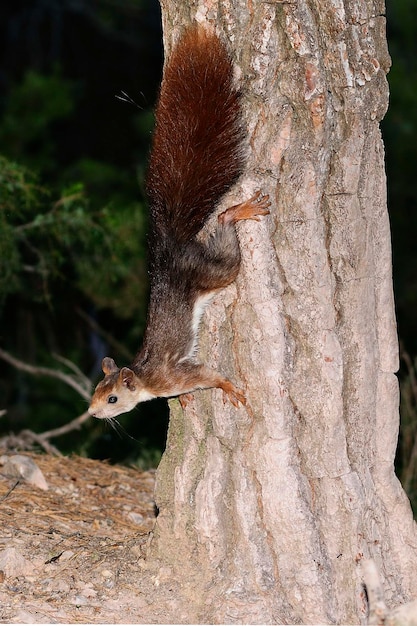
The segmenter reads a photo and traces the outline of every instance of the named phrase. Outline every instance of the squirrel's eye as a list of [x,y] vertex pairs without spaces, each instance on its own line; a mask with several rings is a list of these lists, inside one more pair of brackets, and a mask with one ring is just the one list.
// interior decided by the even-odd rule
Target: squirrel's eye
[[118,399],[117,396],[113,395],[110,395],[108,398],[108,403],[116,403]]

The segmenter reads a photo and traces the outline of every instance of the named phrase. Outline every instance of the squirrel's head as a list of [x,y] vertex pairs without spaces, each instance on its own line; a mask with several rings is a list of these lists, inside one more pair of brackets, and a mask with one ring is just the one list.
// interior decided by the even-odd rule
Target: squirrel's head
[[102,368],[105,375],[104,379],[98,383],[91,400],[88,412],[94,417],[101,419],[111,419],[122,413],[128,412],[135,407],[138,403],[156,397],[145,389],[140,379],[131,368],[125,367],[119,369],[112,358],[105,357],[102,362]]

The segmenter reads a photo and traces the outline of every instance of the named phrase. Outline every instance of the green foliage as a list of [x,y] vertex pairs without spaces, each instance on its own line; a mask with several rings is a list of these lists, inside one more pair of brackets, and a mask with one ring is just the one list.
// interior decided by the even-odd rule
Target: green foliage
[[29,299],[51,301],[51,282],[58,279],[74,283],[96,306],[113,308],[117,314],[127,317],[144,308],[146,285],[143,208],[138,202],[124,208],[112,203],[98,212],[90,212],[82,183],[76,183],[64,189],[58,200],[51,202],[51,193],[40,186],[35,175],[24,168],[0,156],[0,186],[2,190],[0,205],[0,304],[10,294],[17,291],[23,291]]
[[[0,156],[0,313],[9,299],[13,298],[15,313],[12,319],[15,325],[20,310],[32,319],[29,343],[35,351],[29,359],[24,350],[19,358],[50,367],[59,367],[50,347],[77,363],[86,363],[87,343],[82,339],[80,344],[74,340],[78,333],[73,317],[68,316],[68,309],[78,305],[81,295],[85,303],[94,304],[98,310],[109,309],[116,317],[129,319],[129,336],[134,331],[136,345],[143,328],[147,287],[144,245],[144,212],[141,204],[132,202],[123,206],[114,201],[102,209],[92,210],[82,184],[74,183],[64,188],[58,199],[53,201],[52,192],[39,184],[38,177],[22,166]],[[13,407],[11,416],[16,415],[20,421],[30,418],[31,427],[39,432],[65,423],[85,410],[85,403],[63,384],[47,378],[31,379],[17,371],[14,377],[21,394],[24,389],[28,402]],[[60,446],[63,451],[75,450],[97,456],[97,448],[106,453],[110,441],[108,454],[114,456],[118,447],[113,440],[115,433],[103,433],[103,423],[91,420],[88,438],[85,432],[66,436]],[[121,439],[117,454],[120,461],[129,453],[136,462],[138,445],[144,447],[138,463],[147,464],[159,454],[151,433],[144,438],[142,432],[142,443],[136,443],[136,452]],[[22,329],[18,327],[16,340],[10,333],[5,342],[4,323],[1,337],[4,348],[11,342],[11,352],[16,353],[14,341],[23,339]],[[157,413],[152,420],[158,425],[165,420],[166,410],[154,406],[149,408]],[[110,175],[110,168],[104,167],[96,170]],[[68,337],[70,343],[65,347],[64,342]],[[41,332],[34,332],[34,327],[39,327]]]
[[144,320],[147,296],[147,282],[145,244],[146,218],[144,205],[134,200],[138,193],[138,185],[134,175],[114,166],[89,159],[82,159],[64,173],[64,177],[70,180],[76,178],[86,181],[87,192],[93,203],[104,208],[98,209],[99,218],[107,244],[106,253],[103,255],[103,241],[96,237],[88,248],[88,253],[84,255],[77,254],[74,263],[77,269],[79,287],[99,309],[110,308],[120,319],[131,319],[137,317],[143,325]]
[[4,153],[11,159],[18,159],[36,171],[54,169],[55,148],[52,133],[54,123],[70,116],[74,109],[74,85],[71,81],[61,78],[58,70],[53,75],[45,75],[29,70],[24,76],[22,81],[11,90],[3,111],[2,122],[0,126],[0,144]]
[[22,167],[0,156],[0,187],[1,191],[0,202],[0,304],[5,301],[6,296],[23,288],[23,274],[33,272],[36,266],[38,275],[44,275],[43,258],[36,255],[36,250],[31,247],[26,251],[33,260],[32,265],[26,265],[23,248],[27,240],[25,229],[33,219],[39,221],[42,217],[38,213],[47,195],[45,190],[39,186],[35,176]]
[[[3,87],[0,97],[0,186],[0,341],[2,348],[22,361],[54,368],[60,367],[53,354],[66,356],[95,381],[104,349],[122,364],[137,349],[143,330],[147,299],[147,279],[145,246],[146,214],[141,197],[141,180],[153,122],[150,111],[160,71],[140,62],[145,52],[157,65],[161,60],[160,44],[155,36],[160,28],[157,4],[152,18],[147,0],[136,0],[111,6],[98,5],[87,11],[73,11],[70,5],[60,5],[59,19],[36,0],[30,6],[10,8],[10,23],[2,23],[5,44],[2,62]],[[0,361],[0,408],[8,409],[0,424],[3,431],[30,428],[37,432],[64,424],[85,410],[85,401],[64,384],[45,377],[32,377]],[[140,413],[123,419],[127,431],[139,438],[139,443],[106,428],[103,423],[93,419],[79,432],[71,433],[56,442],[64,452],[76,451],[98,457],[135,460],[149,449],[160,449],[161,436],[154,433],[166,419],[166,408],[151,403]],[[148,108],[144,110],[114,99],[124,89]],[[19,30],[15,25],[24,22],[26,28]]]

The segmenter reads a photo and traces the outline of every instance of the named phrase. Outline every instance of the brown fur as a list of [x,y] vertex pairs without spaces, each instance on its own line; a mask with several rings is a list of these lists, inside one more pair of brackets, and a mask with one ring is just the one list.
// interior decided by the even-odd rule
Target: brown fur
[[245,133],[241,118],[240,95],[233,81],[233,66],[225,46],[217,36],[200,26],[196,25],[185,30],[173,51],[165,68],[156,115],[156,123],[147,179],[147,187],[151,208],[151,217],[155,231],[173,237],[178,241],[186,242],[199,232],[221,197],[236,181],[244,166],[244,144]]
[[112,359],[103,359],[104,380],[96,387],[89,411],[96,417],[111,418],[134,407],[136,403],[158,396],[168,397],[188,393],[196,389],[219,387],[235,406],[246,401],[243,393],[225,377],[195,361],[199,321],[205,305],[212,294],[231,283],[236,278],[240,264],[240,251],[234,223],[240,220],[256,219],[268,213],[269,198],[258,193],[251,199],[227,210],[219,216],[218,227],[204,245],[196,236],[223,196],[236,181],[244,165],[244,137],[238,92],[233,81],[233,66],[225,46],[217,37],[200,26],[193,26],[185,31],[173,51],[166,66],[156,113],[156,123],[147,181],[147,189],[150,205],[149,257],[150,275],[150,299],[143,345],[130,367],[119,370]]

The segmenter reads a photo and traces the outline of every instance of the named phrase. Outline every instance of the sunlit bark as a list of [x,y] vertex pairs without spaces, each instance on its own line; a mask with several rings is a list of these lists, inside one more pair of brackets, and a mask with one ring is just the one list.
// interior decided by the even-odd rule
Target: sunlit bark
[[239,409],[223,404],[220,391],[197,392],[185,412],[173,401],[167,448],[158,472],[157,500],[160,513],[150,553],[180,584],[180,601],[195,619],[208,622],[285,623],[365,623],[368,609],[360,565],[363,558],[372,558],[378,569],[387,605],[392,607],[415,598],[417,587],[417,535],[408,500],[395,476],[393,464],[398,432],[398,353],[391,273],[390,231],[387,211],[383,145],[379,125],[389,102],[386,75],[390,62],[386,46],[384,4],[376,0],[296,0],[285,2],[186,2],[163,0],[163,18],[167,50],[181,26],[191,19],[211,22],[228,42],[237,65],[242,88],[250,147],[247,171],[231,200],[247,197],[260,187],[273,201],[271,216],[258,223],[239,224],[243,253],[242,269],[235,285],[217,296],[206,313],[200,348],[206,362],[218,368],[247,390],[248,407]]

